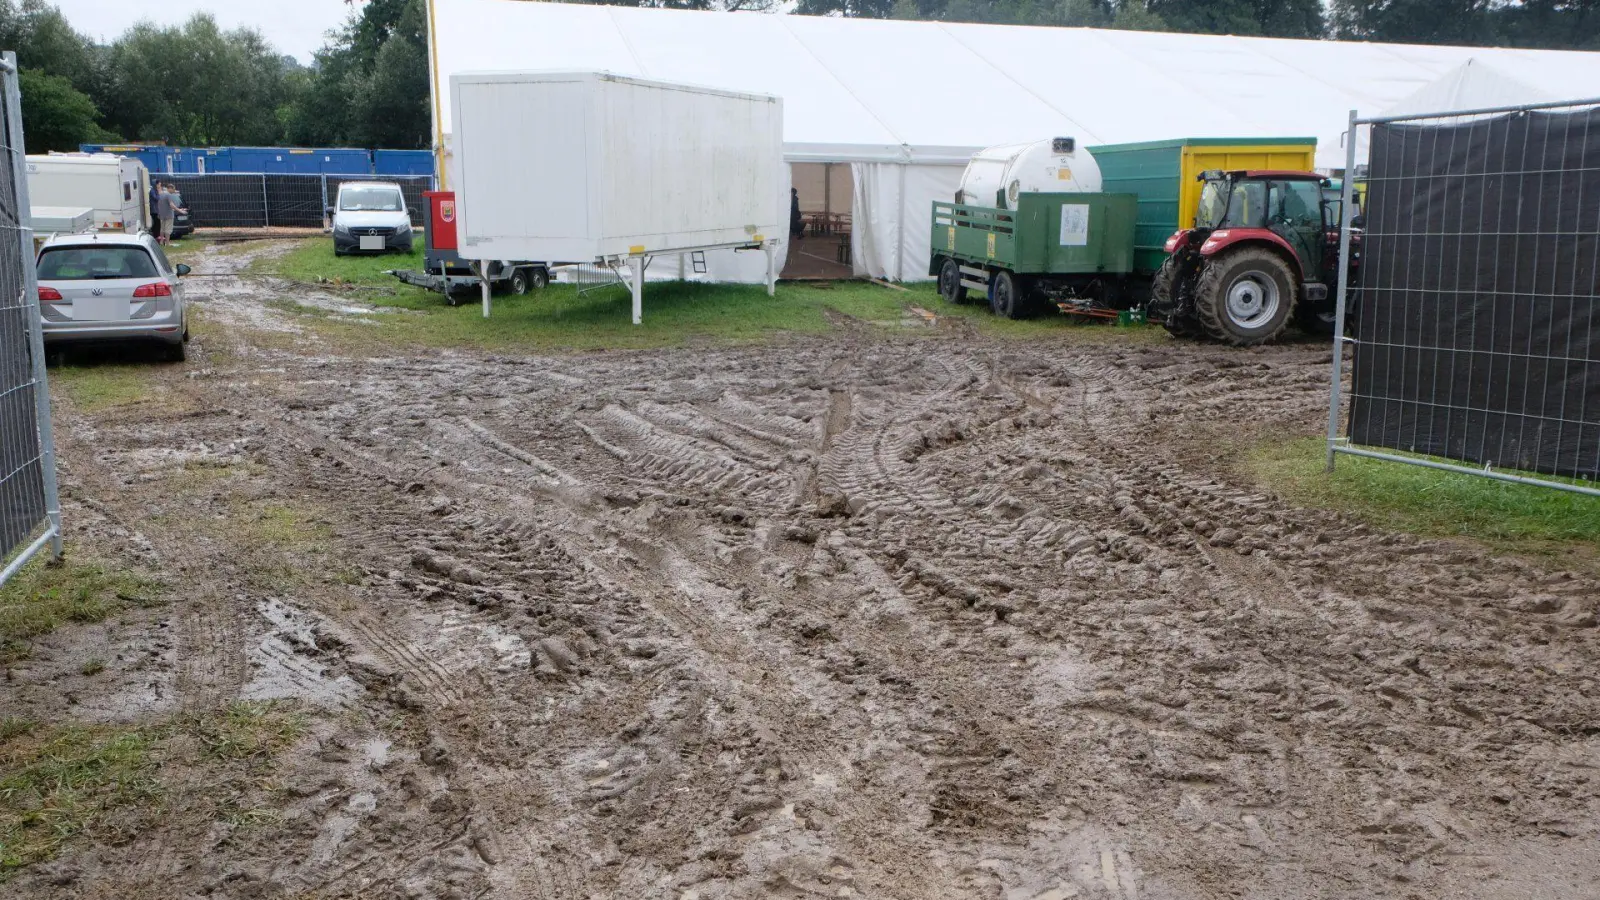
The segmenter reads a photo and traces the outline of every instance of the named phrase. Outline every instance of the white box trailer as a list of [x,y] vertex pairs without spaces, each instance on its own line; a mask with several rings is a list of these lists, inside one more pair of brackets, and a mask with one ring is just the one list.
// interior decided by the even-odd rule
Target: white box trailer
[[77,234],[95,231],[95,210],[88,208],[30,206],[30,214],[26,224],[33,230],[36,252],[40,243],[57,234]]
[[633,290],[633,322],[640,322],[644,271],[653,257],[727,248],[765,250],[769,295],[776,277],[773,252],[787,222],[787,178],[783,160],[782,105],[779,98],[592,72],[490,72],[452,75],[453,129],[450,179],[457,192],[459,255],[473,261],[536,260],[597,264],[615,271]]
[[145,167],[137,160],[110,154],[51,154],[26,156],[26,169],[31,201],[39,207],[86,207],[94,210],[95,226],[98,230],[138,233],[147,225],[146,200],[149,184]]

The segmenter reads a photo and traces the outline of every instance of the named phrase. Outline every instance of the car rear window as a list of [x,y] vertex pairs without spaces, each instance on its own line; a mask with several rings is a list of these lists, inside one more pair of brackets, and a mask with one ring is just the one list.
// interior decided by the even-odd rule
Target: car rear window
[[347,188],[340,192],[340,209],[344,211],[374,211],[397,212],[402,210],[402,195],[398,190],[387,188]]
[[158,277],[156,264],[145,248],[129,246],[86,246],[74,247],[46,248],[41,255],[38,266],[38,278],[42,281],[83,280]]

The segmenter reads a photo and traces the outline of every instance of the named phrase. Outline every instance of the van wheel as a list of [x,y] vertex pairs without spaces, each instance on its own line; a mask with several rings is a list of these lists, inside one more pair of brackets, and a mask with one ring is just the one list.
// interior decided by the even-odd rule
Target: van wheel
[[183,362],[187,359],[186,344],[181,341],[169,346],[166,351],[166,359],[171,362]]

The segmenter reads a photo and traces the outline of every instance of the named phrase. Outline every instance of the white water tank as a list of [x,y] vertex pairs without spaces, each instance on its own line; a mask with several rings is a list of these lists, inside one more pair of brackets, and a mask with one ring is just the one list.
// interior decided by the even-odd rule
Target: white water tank
[[965,171],[955,199],[958,203],[1007,209],[1013,208],[1020,192],[1100,192],[1102,184],[1100,171],[1090,152],[1077,146],[1074,138],[1058,138],[986,148],[973,156]]

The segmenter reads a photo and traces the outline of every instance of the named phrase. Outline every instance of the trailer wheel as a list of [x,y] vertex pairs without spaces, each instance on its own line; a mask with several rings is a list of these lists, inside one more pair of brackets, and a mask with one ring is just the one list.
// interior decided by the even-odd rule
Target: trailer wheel
[[526,295],[531,288],[531,281],[527,269],[514,269],[508,281],[508,290],[513,295],[519,296]]
[[532,288],[536,290],[542,290],[549,285],[550,277],[548,269],[542,266],[537,266],[529,269]]
[[991,289],[991,309],[994,314],[1013,319],[1021,319],[1027,315],[1027,299],[1023,294],[1014,275],[1007,270],[1001,270],[995,274]]
[[1287,263],[1275,253],[1258,247],[1245,247],[1207,263],[1196,287],[1194,301],[1197,321],[1210,338],[1237,346],[1251,346],[1269,342],[1279,337],[1294,317],[1297,298],[1297,279]]
[[954,304],[964,304],[967,300],[967,289],[962,285],[962,281],[959,263],[955,259],[946,258],[940,268],[938,285],[940,295],[948,302]]

